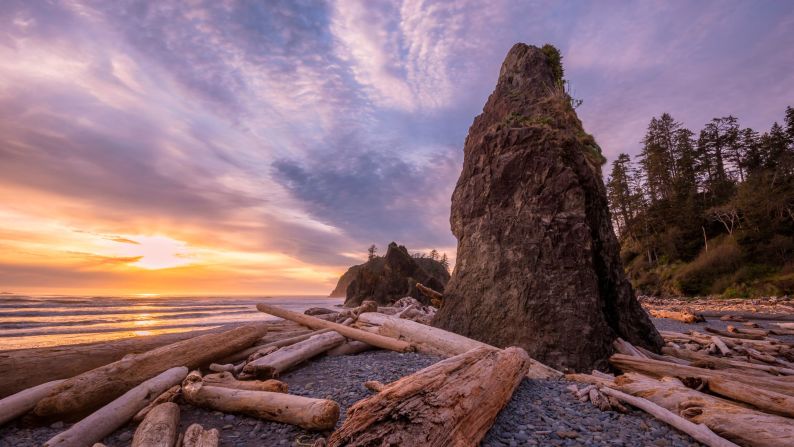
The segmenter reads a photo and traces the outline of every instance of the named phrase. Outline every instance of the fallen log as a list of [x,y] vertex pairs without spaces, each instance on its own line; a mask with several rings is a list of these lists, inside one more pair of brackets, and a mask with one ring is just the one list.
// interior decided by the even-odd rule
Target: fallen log
[[352,355],[368,351],[374,349],[373,346],[363,342],[352,340],[354,341],[349,341],[334,348],[330,349],[327,353],[328,356],[333,356]]
[[154,407],[147,415],[135,431],[132,443],[132,447],[174,447],[177,441],[179,432],[180,411],[178,405],[172,402],[165,402]]
[[677,414],[694,423],[704,424],[717,434],[740,445],[760,447],[777,447],[794,445],[794,426],[788,418],[768,414],[738,405],[729,401],[688,388],[678,380],[669,377],[662,380],[657,380],[638,374],[628,373],[616,379],[616,388],[625,393],[647,399]]
[[788,417],[794,417],[794,397],[756,387],[743,383],[732,380],[719,377],[712,377],[708,379],[708,389],[714,393],[731,399],[739,402],[743,402],[751,405],[767,413],[776,414]]
[[600,391],[608,396],[613,397],[621,401],[644,411],[659,420],[687,434],[696,440],[710,447],[738,447],[736,444],[723,438],[716,434],[704,424],[696,424],[675,414],[667,409],[641,397],[633,396],[608,387],[603,387]]
[[[415,344],[419,350],[427,353],[449,357],[457,355],[478,347],[494,347],[458,334],[412,321],[398,318],[388,315],[377,313],[362,313],[359,317],[358,322],[378,326],[378,332],[383,335],[404,338]],[[530,366],[527,377],[534,379],[558,379],[562,377],[562,373],[535,360],[530,358]]]
[[523,349],[513,347],[502,350],[480,347],[442,361],[387,385],[379,392],[354,404],[349,410],[343,425],[328,438],[328,447],[347,446],[396,445],[415,446],[477,446],[492,425],[498,413],[509,400],[514,391],[528,371],[529,357]]
[[256,391],[263,391],[283,393],[288,393],[288,384],[277,380],[267,380],[263,381],[255,380],[247,380],[243,381],[235,379],[231,373],[225,372],[224,373],[210,374],[203,376],[203,383],[208,386],[214,386],[234,389]]
[[219,433],[217,429],[205,430],[201,425],[194,423],[187,428],[181,443],[182,447],[217,447],[219,443]]
[[710,369],[729,369],[733,368],[763,371],[773,375],[794,375],[794,369],[790,369],[769,365],[763,365],[741,361],[736,359],[716,357],[691,351],[668,347],[663,347],[662,352],[669,355],[699,363],[700,367],[704,367]]
[[261,378],[272,378],[277,377],[285,371],[301,363],[344,343],[346,338],[334,331],[314,336],[308,339],[278,350],[246,364],[243,369],[243,373],[256,375]]
[[648,359],[644,359],[615,353],[610,359],[610,363],[625,372],[638,372],[657,378],[672,377],[682,379],[695,378],[707,382],[711,377],[731,379],[741,383],[788,395],[794,397],[794,382],[787,381],[783,378],[779,378],[768,376],[761,376],[723,370],[713,370]]
[[181,391],[181,385],[174,385],[174,386],[167,390],[155,399],[148,405],[139,411],[133,418],[133,422],[138,422],[142,421],[151,410],[155,407],[163,403],[169,402],[173,402],[179,395]]
[[339,407],[336,402],[325,399],[318,399],[273,392],[242,390],[205,385],[199,373],[194,371],[183,381],[183,394],[186,401],[192,405],[228,413],[240,413],[267,420],[296,425],[308,430],[328,430],[334,427],[339,417]]
[[409,352],[414,350],[413,346],[409,343],[391,338],[370,333],[344,325],[322,320],[306,315],[279,308],[271,305],[261,303],[257,305],[257,309],[262,312],[282,318],[290,320],[314,329],[331,329],[337,332],[342,336],[367,343],[374,346],[399,352]]
[[662,318],[671,319],[689,324],[693,324],[699,322],[704,322],[705,318],[701,315],[686,311],[673,311],[658,309],[652,309],[648,311],[653,318]]
[[773,314],[765,313],[743,312],[721,311],[703,311],[699,313],[705,317],[716,318],[720,318],[727,315],[739,317],[748,320],[762,320],[785,321],[794,321],[794,315],[790,314]]
[[178,366],[197,367],[250,346],[267,331],[267,326],[260,324],[253,324],[239,327],[223,333],[209,334],[161,347],[145,353],[129,357],[79,375],[63,382],[37,404],[34,410],[36,416],[47,419],[58,418],[66,420],[72,420],[94,410],[148,379],[172,367]]
[[339,311],[337,310],[333,310],[325,308],[318,307],[314,307],[306,310],[304,312],[305,315],[316,316],[320,315],[335,314],[339,313]]
[[167,370],[152,378],[136,386],[108,404],[75,424],[65,431],[57,435],[45,443],[43,447],[83,447],[99,441],[130,420],[135,414],[167,389],[182,381],[188,373],[187,367],[176,367]]
[[0,400],[0,426],[32,410],[39,401],[44,397],[50,394],[63,380],[55,380],[24,390]]
[[763,336],[747,334],[743,334],[724,331],[709,327],[704,327],[705,331],[725,337],[741,339],[752,340],[762,340],[766,337]]

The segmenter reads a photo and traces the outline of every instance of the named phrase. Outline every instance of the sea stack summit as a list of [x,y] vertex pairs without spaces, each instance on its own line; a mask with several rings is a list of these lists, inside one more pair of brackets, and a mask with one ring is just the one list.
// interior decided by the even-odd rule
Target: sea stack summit
[[433,325],[500,347],[515,345],[524,348],[534,358],[554,368],[581,371],[606,367],[616,337],[657,352],[664,342],[641,307],[624,273],[611,221],[600,167],[604,160],[593,137],[585,132],[565,91],[560,53],[550,45],[539,48],[519,43],[510,50],[501,68],[498,81],[481,114],[474,119],[465,143],[463,169],[452,197],[451,225],[458,242],[456,267],[444,293],[444,302]]

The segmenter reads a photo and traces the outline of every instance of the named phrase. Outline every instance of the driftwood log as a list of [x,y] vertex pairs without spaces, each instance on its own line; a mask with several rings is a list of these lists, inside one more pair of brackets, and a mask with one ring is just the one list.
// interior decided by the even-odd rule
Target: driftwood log
[[687,311],[674,311],[658,309],[652,309],[648,311],[652,317],[657,318],[664,318],[671,319],[679,321],[690,324],[706,321],[702,315],[697,314]]
[[662,348],[663,353],[693,362],[704,366],[710,369],[742,369],[763,371],[773,375],[794,375],[794,369],[780,367],[769,365],[765,365],[727,358],[716,357],[684,349],[669,347]]
[[155,399],[149,404],[138,412],[133,418],[133,422],[138,422],[142,421],[151,410],[155,407],[163,403],[169,402],[173,402],[177,398],[181,392],[181,385],[177,384],[167,390]]
[[620,391],[647,399],[695,423],[706,425],[715,433],[740,445],[764,447],[794,446],[794,426],[790,419],[765,413],[741,406],[729,401],[688,388],[677,379],[667,377],[661,380],[657,380],[638,374],[629,373],[616,378],[616,386]]
[[148,379],[172,367],[178,366],[197,367],[250,346],[267,331],[267,326],[260,324],[251,324],[220,333],[204,335],[158,348],[142,354],[131,356],[66,380],[53,390],[49,396],[41,400],[34,409],[35,414],[42,418],[61,418],[65,420],[72,420],[96,409]]
[[288,394],[260,391],[241,390],[205,385],[199,373],[195,371],[190,373],[183,383],[183,394],[187,402],[195,406],[231,413],[241,413],[256,417],[261,419],[296,425],[308,430],[328,430],[334,427],[339,417],[339,407],[336,402],[325,399],[317,399]]
[[333,433],[328,440],[328,447],[345,446],[397,445],[413,446],[477,446],[491,426],[498,413],[511,397],[515,389],[527,372],[529,365],[529,358],[525,351],[519,348],[508,348],[504,350],[480,347],[442,361],[388,385],[375,395],[362,400],[352,406],[342,427]]
[[[446,357],[457,355],[478,347],[493,347],[484,343],[441,329],[412,321],[378,313],[362,313],[359,317],[358,322],[377,326],[379,334],[397,338],[403,338],[415,344],[419,350],[425,352]],[[535,360],[530,358],[530,365],[527,377],[535,379],[541,379],[550,378],[557,379],[562,377],[562,373]]]
[[708,379],[708,388],[711,392],[739,402],[743,402],[751,405],[765,412],[785,416],[790,418],[794,418],[794,397],[772,391],[759,388],[754,386],[728,379],[719,377],[712,377]]
[[276,349],[294,344],[307,339],[313,336],[330,331],[330,329],[321,329],[323,330],[311,331],[305,331],[299,335],[279,340],[272,341],[265,344],[254,346],[241,351],[231,356],[226,357],[220,361],[231,363],[246,359],[250,356],[259,352],[265,352],[272,348],[276,348]]
[[150,411],[136,430],[132,442],[132,447],[174,447],[177,442],[179,431],[180,411],[178,405],[172,402],[166,402],[156,406]]
[[336,332],[332,331],[325,333],[313,336],[305,340],[283,348],[247,363],[243,369],[243,372],[255,375],[261,378],[272,378],[277,377],[285,371],[295,366],[346,342],[345,338]]
[[414,350],[414,347],[409,343],[399,340],[374,334],[347,326],[323,320],[299,313],[283,309],[276,306],[261,303],[256,305],[259,311],[295,322],[313,329],[331,329],[348,338],[364,342],[380,348],[400,352],[409,352]]
[[363,342],[353,340],[345,343],[329,350],[326,355],[332,356],[336,356],[351,355],[356,354],[374,349],[373,346]]
[[0,400],[0,426],[32,410],[41,399],[51,393],[63,380],[55,380],[24,390]]
[[75,424],[65,431],[57,435],[45,443],[43,447],[84,447],[99,441],[130,420],[141,409],[166,390],[182,381],[188,373],[187,367],[176,367],[167,370],[133,388],[100,409]]
[[188,427],[182,440],[182,447],[217,447],[219,443],[219,433],[217,429],[206,430],[200,425],[194,423]]
[[288,393],[288,385],[278,380],[266,380],[262,381],[256,380],[238,380],[229,372],[209,374],[202,377],[204,385],[243,390],[276,392],[283,393]]

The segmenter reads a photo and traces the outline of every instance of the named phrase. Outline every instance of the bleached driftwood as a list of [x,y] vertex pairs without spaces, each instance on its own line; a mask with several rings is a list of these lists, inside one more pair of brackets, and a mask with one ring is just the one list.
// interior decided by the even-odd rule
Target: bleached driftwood
[[263,391],[283,393],[288,393],[288,385],[278,380],[237,380],[231,373],[225,372],[224,373],[208,374],[203,377],[204,384],[208,386],[214,386],[234,389],[256,391]]
[[306,339],[317,334],[330,331],[327,329],[323,329],[325,330],[313,331],[309,330],[301,331],[296,335],[271,341],[261,344],[256,345],[226,357],[220,360],[223,363],[233,363],[247,359],[252,355],[258,352],[266,351],[272,348],[278,348],[290,345]]
[[179,432],[180,411],[178,405],[172,402],[166,402],[158,405],[151,410],[137,428],[134,434],[132,443],[132,447],[174,447],[177,441]]
[[639,374],[629,373],[615,379],[617,389],[625,393],[647,399],[677,414],[694,423],[707,425],[716,434],[741,445],[750,445],[760,447],[776,447],[794,445],[794,426],[788,418],[768,414],[738,405],[732,402],[691,389],[685,386],[677,379],[666,377],[659,381]]
[[138,422],[142,421],[151,410],[158,405],[168,402],[173,402],[179,395],[181,391],[181,385],[177,384],[167,390],[155,399],[149,404],[138,412],[132,419],[134,422]]
[[671,319],[679,321],[686,323],[691,324],[698,322],[702,322],[706,319],[701,315],[695,314],[691,312],[687,311],[673,311],[657,309],[651,309],[649,312],[652,317],[657,318],[664,318]]
[[[489,345],[452,332],[404,319],[379,313],[364,313],[359,316],[359,323],[377,326],[378,333],[392,337],[406,339],[415,344],[420,351],[447,357],[457,355],[478,347],[494,347]],[[530,367],[527,376],[534,379],[543,379],[550,378],[557,379],[562,377],[562,373],[535,360],[530,358]]]
[[608,387],[603,387],[601,392],[642,410],[659,420],[689,435],[696,440],[710,447],[738,447],[736,444],[719,436],[709,429],[706,425],[700,424],[696,424],[646,399],[630,395]]
[[267,420],[296,425],[308,430],[327,430],[333,428],[339,417],[339,407],[336,402],[325,399],[317,399],[281,393],[259,391],[241,390],[205,385],[199,373],[194,371],[183,381],[183,394],[186,401],[192,405],[224,412],[245,414]]
[[33,409],[40,399],[50,394],[52,390],[60,384],[64,380],[56,380],[50,382],[44,383],[28,389],[24,390],[0,400],[0,426],[28,412]]
[[399,352],[408,352],[414,349],[412,345],[403,341],[370,333],[340,324],[322,320],[313,317],[283,309],[267,304],[261,303],[256,306],[259,311],[282,318],[290,320],[314,329],[331,329],[337,332],[342,336],[367,343],[374,346]]
[[182,447],[217,447],[219,443],[219,433],[217,429],[205,430],[201,425],[194,423],[187,428],[181,443]]
[[378,392],[382,391],[385,386],[384,384],[378,381],[367,381],[363,383],[364,387],[369,390],[377,393]]
[[363,342],[353,340],[342,344],[327,351],[327,355],[332,356],[352,355],[374,349],[373,346]]
[[712,377],[708,379],[708,388],[711,392],[731,399],[735,401],[747,403],[765,412],[785,416],[790,418],[794,418],[794,397],[768,390],[763,389],[721,377]]
[[244,373],[256,375],[261,378],[270,378],[277,377],[282,373],[296,365],[306,361],[316,356],[344,343],[346,338],[336,332],[332,331],[323,334],[317,335],[287,347],[282,348],[263,357],[257,359],[246,364],[243,370]]
[[349,410],[344,424],[328,438],[328,447],[347,446],[393,445],[452,446],[477,446],[491,426],[498,413],[508,401],[529,368],[529,357],[523,349],[513,347],[502,350],[488,347],[480,347],[442,361],[387,385],[379,392],[354,404]]
[[642,358],[649,358],[649,356],[644,353],[628,342],[619,337],[614,340],[612,344],[616,351],[622,354]]
[[182,381],[188,373],[188,369],[184,367],[176,367],[167,370],[152,378],[136,386],[100,409],[73,425],[67,430],[57,435],[45,443],[43,447],[83,447],[99,441],[127,422],[141,409],[166,390]]
[[34,411],[37,416],[51,418],[75,419],[101,406],[146,380],[172,367],[178,366],[197,367],[250,346],[267,331],[267,326],[262,324],[253,324],[239,327],[226,332],[201,336],[165,346],[100,367],[64,381],[36,405]]
[[749,369],[763,371],[775,375],[794,375],[794,369],[791,369],[764,364],[764,365],[734,359],[711,356],[697,352],[669,347],[665,347],[661,350],[667,354],[701,364],[711,369],[729,369],[733,368],[742,369]]

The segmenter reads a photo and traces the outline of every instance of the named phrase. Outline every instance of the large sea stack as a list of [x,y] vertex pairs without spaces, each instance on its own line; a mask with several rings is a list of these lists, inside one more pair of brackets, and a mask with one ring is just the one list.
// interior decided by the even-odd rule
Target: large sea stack
[[457,260],[453,275],[445,290],[444,303],[433,324],[499,347],[515,345],[525,348],[532,357],[555,368],[582,371],[606,367],[615,337],[658,352],[664,342],[636,299],[622,268],[618,245],[610,219],[601,171],[603,158],[592,136],[585,132],[563,87],[563,72],[558,51],[553,46],[536,47],[517,43],[509,52],[503,64],[495,91],[490,96],[481,115],[475,118],[465,143],[463,169],[452,197],[451,228],[458,241]]

